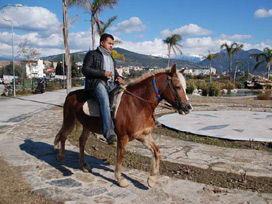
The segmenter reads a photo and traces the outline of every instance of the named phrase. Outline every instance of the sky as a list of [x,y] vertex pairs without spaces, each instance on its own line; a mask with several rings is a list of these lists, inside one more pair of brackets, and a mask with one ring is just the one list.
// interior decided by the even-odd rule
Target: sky
[[[272,47],[272,0],[266,0],[169,0],[119,0],[117,5],[112,9],[106,8],[98,15],[102,21],[107,21],[110,17],[117,16],[117,18],[106,31],[111,34],[117,39],[122,41],[122,43],[114,46],[138,53],[156,56],[167,57],[167,45],[162,41],[167,37],[173,34],[180,34],[182,37],[182,48],[183,56],[205,56],[210,52],[215,53],[220,51],[220,47],[224,42],[229,44],[235,42],[244,44],[244,50],[254,49],[258,49],[262,50],[266,47]],[[17,55],[18,45],[27,39],[30,45],[38,50],[42,56],[46,56],[58,54],[64,52],[63,40],[61,27],[62,21],[62,0],[0,0],[0,57],[12,57],[12,42],[11,23],[2,19],[12,20],[14,31],[14,48],[15,56]],[[88,50],[92,48],[90,15],[86,9],[77,7],[68,8],[68,17],[72,19],[69,28],[69,37],[71,53],[75,52]],[[95,42],[99,41],[98,34]],[[175,57],[174,54],[170,57]]]

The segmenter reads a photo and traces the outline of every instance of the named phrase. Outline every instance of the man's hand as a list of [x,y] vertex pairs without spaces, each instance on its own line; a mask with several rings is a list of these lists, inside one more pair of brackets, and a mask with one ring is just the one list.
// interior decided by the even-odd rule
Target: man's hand
[[112,75],[113,77],[113,73],[109,71],[105,71],[105,75],[107,78],[108,80]]
[[119,82],[120,84],[124,84],[124,80],[120,77],[118,76],[115,81]]

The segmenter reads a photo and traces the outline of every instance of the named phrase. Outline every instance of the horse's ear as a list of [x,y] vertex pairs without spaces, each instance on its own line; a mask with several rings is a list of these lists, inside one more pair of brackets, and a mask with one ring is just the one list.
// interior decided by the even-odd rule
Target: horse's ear
[[186,69],[187,68],[182,68],[179,72],[183,74],[183,73]]
[[176,64],[174,64],[171,69],[171,75],[173,76],[176,72]]

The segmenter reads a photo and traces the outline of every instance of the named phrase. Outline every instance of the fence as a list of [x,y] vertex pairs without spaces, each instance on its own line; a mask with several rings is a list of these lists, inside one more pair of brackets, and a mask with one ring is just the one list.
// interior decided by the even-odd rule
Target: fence
[[[19,81],[18,82],[16,85],[16,90],[21,91],[30,91],[35,90],[35,89],[37,86],[40,79],[21,79],[23,80]],[[66,86],[66,80],[56,79],[54,80],[46,80],[45,83],[45,87],[47,90],[51,90],[65,88]],[[73,80],[72,78],[72,86],[83,86],[84,84],[84,79],[78,79],[74,78]]]

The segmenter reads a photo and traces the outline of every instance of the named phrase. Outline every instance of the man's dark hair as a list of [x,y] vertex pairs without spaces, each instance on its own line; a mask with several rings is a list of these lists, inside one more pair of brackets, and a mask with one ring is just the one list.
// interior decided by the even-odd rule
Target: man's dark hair
[[106,33],[102,34],[102,35],[100,39],[100,43],[103,41],[107,40],[108,37],[112,39],[113,41],[114,39],[114,38],[111,34]]

